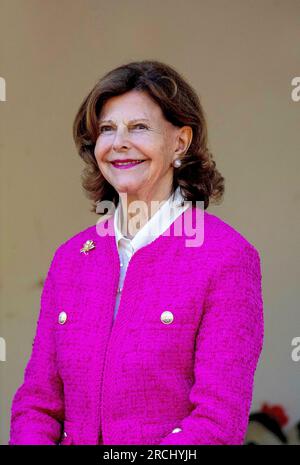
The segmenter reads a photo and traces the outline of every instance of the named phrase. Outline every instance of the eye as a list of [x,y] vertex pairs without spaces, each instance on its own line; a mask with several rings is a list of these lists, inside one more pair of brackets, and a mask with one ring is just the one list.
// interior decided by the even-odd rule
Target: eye
[[[99,130],[100,133],[107,132],[109,131],[106,130],[104,130],[108,128],[109,130],[111,127],[112,126],[104,125],[100,127]],[[147,129],[149,128],[145,125],[141,123],[139,123],[132,126],[135,128],[141,127]]]
[[141,123],[137,124],[133,127],[143,126],[142,127],[147,129],[147,126]]
[[103,131],[103,129],[112,127],[110,126],[103,126],[99,128],[99,132],[102,133],[102,132],[106,132],[108,131]]

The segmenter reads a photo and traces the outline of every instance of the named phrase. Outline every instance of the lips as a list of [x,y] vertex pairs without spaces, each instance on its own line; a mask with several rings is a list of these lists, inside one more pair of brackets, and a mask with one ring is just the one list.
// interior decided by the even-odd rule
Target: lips
[[128,159],[124,160],[115,160],[110,163],[114,164],[118,164],[133,163],[139,163],[143,161],[146,161],[144,160],[137,160],[131,159]]
[[115,161],[111,162],[114,167],[120,169],[127,169],[131,168],[136,167],[146,161],[147,160],[128,160],[124,161]]

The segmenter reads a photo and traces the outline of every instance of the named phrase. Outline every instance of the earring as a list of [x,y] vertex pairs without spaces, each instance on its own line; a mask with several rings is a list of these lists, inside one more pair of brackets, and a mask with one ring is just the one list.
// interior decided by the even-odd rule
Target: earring
[[173,166],[176,168],[180,167],[182,163],[180,159],[175,159],[173,163]]

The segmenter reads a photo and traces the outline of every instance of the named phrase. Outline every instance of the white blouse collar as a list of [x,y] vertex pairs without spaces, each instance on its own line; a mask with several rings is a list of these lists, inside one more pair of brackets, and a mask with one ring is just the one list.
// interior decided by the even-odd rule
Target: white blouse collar
[[179,185],[175,191],[161,207],[154,214],[150,219],[135,235],[132,239],[125,236],[121,233],[120,226],[121,216],[120,216],[122,205],[120,199],[114,215],[114,225],[116,244],[118,249],[122,243],[129,245],[133,252],[155,240],[159,236],[168,229],[178,216],[191,205],[187,202],[182,205],[181,204],[184,200]]

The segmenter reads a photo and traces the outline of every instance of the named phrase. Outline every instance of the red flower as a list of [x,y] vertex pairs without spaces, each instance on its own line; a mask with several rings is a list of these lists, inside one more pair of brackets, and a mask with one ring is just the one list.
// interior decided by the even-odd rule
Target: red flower
[[275,405],[271,406],[266,403],[264,403],[261,408],[261,412],[267,414],[272,417],[278,422],[281,427],[288,423],[289,419],[289,418],[286,414],[283,407],[280,405]]

